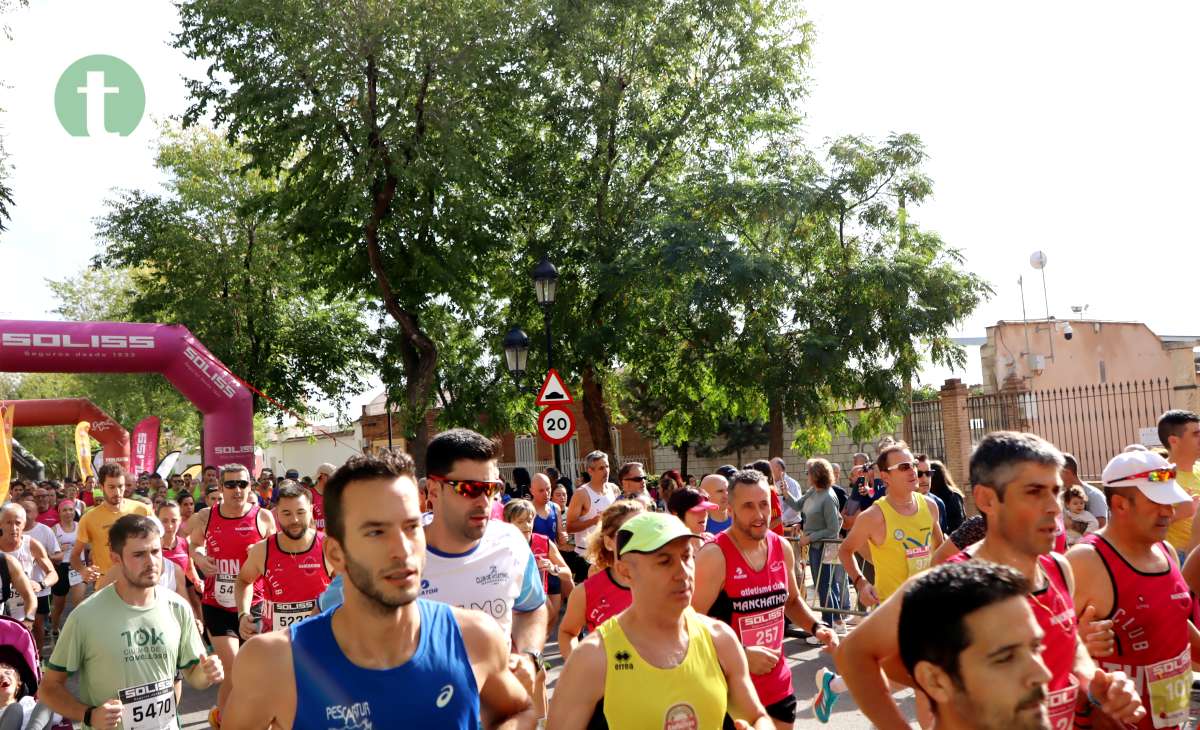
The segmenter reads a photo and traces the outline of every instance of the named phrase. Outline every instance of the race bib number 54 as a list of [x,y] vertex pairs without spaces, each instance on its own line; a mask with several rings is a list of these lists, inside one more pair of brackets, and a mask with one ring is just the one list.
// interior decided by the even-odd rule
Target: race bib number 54
[[175,703],[173,679],[170,678],[124,689],[117,692],[122,705],[122,730],[163,730],[176,727],[175,718]]
[[235,576],[226,574],[216,574],[214,584],[214,593],[217,604],[225,608],[234,608],[236,604],[234,592]]

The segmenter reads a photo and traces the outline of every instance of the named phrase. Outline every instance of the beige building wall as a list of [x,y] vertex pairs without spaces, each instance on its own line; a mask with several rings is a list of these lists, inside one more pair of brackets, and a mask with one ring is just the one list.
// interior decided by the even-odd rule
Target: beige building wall
[[[1086,384],[1127,382],[1170,377],[1172,373],[1172,357],[1167,345],[1143,323],[1087,320],[1040,320],[1027,323],[1002,321],[987,328],[987,341],[980,350],[985,392],[998,392],[1008,377],[1014,375],[1025,380],[1026,388],[1034,390],[1075,386]],[[1031,369],[1029,353],[1041,357],[1042,370]],[[1073,331],[1072,339],[1066,340],[1061,327],[1068,321]],[[1026,327],[1028,331],[1028,350],[1026,346]]]

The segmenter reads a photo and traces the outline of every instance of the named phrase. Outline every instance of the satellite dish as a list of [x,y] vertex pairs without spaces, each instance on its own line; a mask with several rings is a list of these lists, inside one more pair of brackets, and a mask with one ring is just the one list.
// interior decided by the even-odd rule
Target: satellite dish
[[1047,262],[1047,255],[1042,251],[1039,250],[1032,253],[1030,257],[1030,264],[1032,268],[1040,270],[1044,268]]

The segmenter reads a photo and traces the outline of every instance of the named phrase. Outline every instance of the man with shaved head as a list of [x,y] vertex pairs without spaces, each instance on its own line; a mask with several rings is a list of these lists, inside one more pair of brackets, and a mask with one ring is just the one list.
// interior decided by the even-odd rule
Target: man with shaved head
[[706,494],[709,500],[718,505],[718,509],[709,512],[705,531],[715,535],[729,528],[732,523],[732,517],[729,513],[729,482],[726,476],[720,473],[705,475],[700,484],[700,490]]

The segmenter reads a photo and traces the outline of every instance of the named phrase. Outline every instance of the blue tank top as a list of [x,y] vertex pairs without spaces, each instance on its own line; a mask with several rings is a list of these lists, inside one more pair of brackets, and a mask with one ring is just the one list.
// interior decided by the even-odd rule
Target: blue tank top
[[710,517],[707,520],[706,527],[706,531],[715,534],[722,532],[730,527],[732,523],[732,516],[730,513],[725,520],[721,521],[715,520]]
[[456,728],[462,730],[477,730],[480,726],[479,695],[469,658],[451,606],[418,598],[421,625],[418,646],[412,657],[401,666],[384,670],[362,668],[350,662],[341,651],[333,634],[331,619],[336,608],[290,626],[297,699],[294,730],[327,730],[332,727],[349,730],[368,728]]
[[533,532],[539,534],[546,536],[553,543],[557,543],[559,522],[558,519],[558,506],[553,503],[549,503],[548,507],[550,512],[549,516],[544,518],[535,513],[533,528]]

